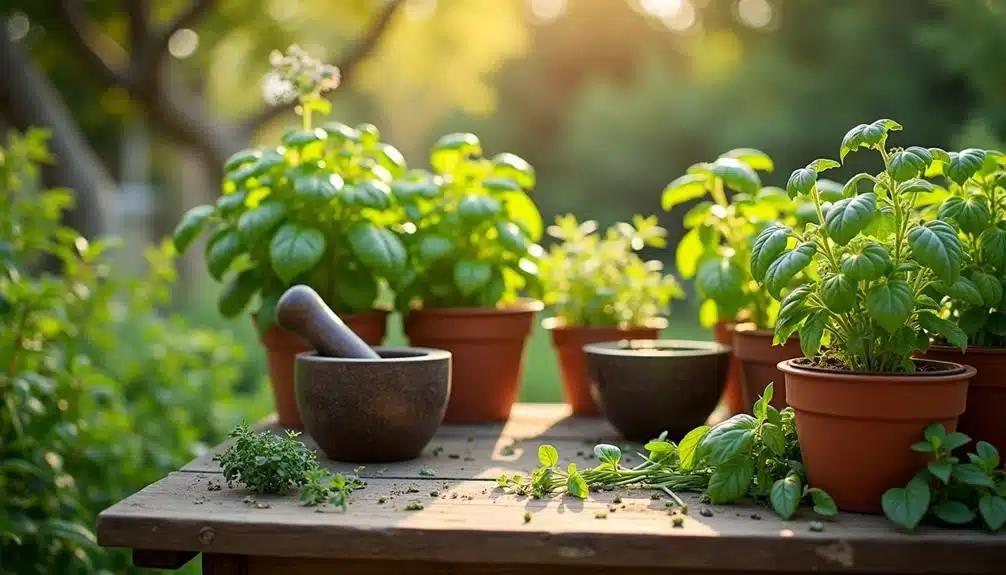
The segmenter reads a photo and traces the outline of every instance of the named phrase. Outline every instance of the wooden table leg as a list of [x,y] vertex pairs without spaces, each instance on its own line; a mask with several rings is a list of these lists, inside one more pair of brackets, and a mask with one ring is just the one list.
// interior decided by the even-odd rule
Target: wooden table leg
[[203,575],[247,575],[248,571],[248,561],[246,556],[240,555],[235,555],[204,553],[202,556],[202,569]]

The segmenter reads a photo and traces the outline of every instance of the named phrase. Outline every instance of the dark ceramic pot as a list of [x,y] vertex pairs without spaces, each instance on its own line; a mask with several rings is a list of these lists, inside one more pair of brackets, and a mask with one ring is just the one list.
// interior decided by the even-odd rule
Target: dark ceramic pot
[[730,347],[715,342],[674,340],[634,340],[629,342],[613,342],[585,345],[585,350],[592,394],[602,413],[625,438],[636,441],[648,441],[666,430],[670,439],[677,440],[692,429],[705,423],[723,394],[730,362]]
[[369,463],[401,461],[416,458],[434,435],[443,419],[450,393],[451,381],[451,354],[447,351],[423,348],[392,348],[374,347],[382,360],[373,360],[321,357],[312,352],[298,353],[295,363],[295,389],[297,404],[306,430],[329,458],[340,461]]

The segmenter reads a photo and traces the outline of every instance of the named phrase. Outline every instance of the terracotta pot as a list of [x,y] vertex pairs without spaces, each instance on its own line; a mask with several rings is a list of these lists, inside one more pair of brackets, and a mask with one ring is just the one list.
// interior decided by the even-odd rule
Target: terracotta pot
[[745,413],[750,413],[755,403],[769,383],[774,383],[772,405],[780,410],[787,406],[784,374],[776,366],[782,361],[803,357],[798,337],[792,337],[782,346],[772,345],[774,335],[772,331],[756,329],[750,324],[739,324],[731,328],[733,353],[740,363],[740,375]]
[[[277,326],[273,326],[260,339],[266,351],[267,369],[272,388],[278,421],[282,426],[301,430],[304,426],[296,404],[294,392],[294,366],[295,356],[299,353],[312,350],[312,347],[298,336]],[[387,332],[387,319],[390,313],[386,310],[374,310],[368,313],[339,315],[341,319],[369,345],[380,346]],[[257,316],[253,315],[253,323],[257,321]]]
[[590,375],[591,390],[605,416],[624,437],[632,441],[645,442],[666,431],[670,440],[679,441],[686,433],[706,422],[720,400],[729,366],[729,347],[714,342],[677,340],[634,340],[618,342],[609,342],[585,345],[584,351]]
[[942,423],[948,432],[956,430],[959,416],[965,409],[969,381],[975,374],[975,368],[954,363],[916,360],[917,367],[927,363],[935,370],[896,374],[861,373],[805,367],[807,360],[800,358],[780,362],[779,367],[785,374],[787,398],[795,413],[798,437],[809,485],[826,490],[844,512],[881,513],[881,499],[885,489],[906,484],[926,463],[926,455],[912,451],[909,445],[921,440],[923,429],[931,423]]
[[[728,373],[723,395],[723,400],[730,415],[744,412],[744,400],[740,377],[740,365],[735,354],[731,351],[731,356]],[[731,345],[731,338],[730,329],[736,322],[720,321],[714,327],[714,340],[718,343],[725,345]]]
[[655,320],[650,327],[619,328],[615,326],[568,326],[560,325],[556,318],[548,318],[541,323],[550,333],[553,345],[557,352],[564,394],[567,403],[571,404],[573,415],[594,416],[599,414],[598,406],[591,396],[587,372],[586,356],[583,347],[588,344],[627,340],[656,340],[661,329],[667,326],[666,319]]
[[962,352],[957,348],[946,346],[933,346],[921,357],[925,359],[954,362],[969,365],[977,369],[977,373],[971,381],[968,392],[967,407],[958,424],[958,430],[970,436],[974,442],[985,441],[995,446],[1001,454],[1006,454],[1006,384],[1006,349],[996,348],[968,348],[966,352]]
[[452,308],[412,310],[405,319],[404,329],[411,346],[448,350],[452,355],[452,375],[451,394],[444,421],[454,423],[480,423],[506,420],[517,397],[521,380],[526,342],[531,332],[535,313],[543,309],[540,301],[526,301],[504,308]]

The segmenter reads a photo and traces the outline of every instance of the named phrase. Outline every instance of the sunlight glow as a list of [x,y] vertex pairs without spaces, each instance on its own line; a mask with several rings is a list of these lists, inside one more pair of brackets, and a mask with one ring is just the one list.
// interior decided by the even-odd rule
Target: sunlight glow
[[686,0],[681,0],[679,7],[672,13],[661,16],[661,20],[666,27],[672,31],[681,32],[685,31],[692,27],[696,22],[696,13],[692,3]]
[[773,15],[773,11],[772,7],[767,0],[740,0],[737,4],[737,14],[742,23],[753,28],[763,28],[769,25],[772,21]]
[[529,0],[529,7],[532,14],[538,23],[548,23],[558,18],[564,14],[566,10],[567,4],[566,0]]
[[174,57],[178,59],[184,59],[193,55],[197,48],[199,39],[196,32],[187,28],[183,28],[174,33],[169,40],[168,49],[169,53]]
[[24,13],[17,11],[15,11],[7,21],[8,31],[12,41],[17,42],[26,37],[30,29],[30,21]]
[[411,20],[428,20],[435,15],[437,8],[438,0],[407,0],[404,8],[406,17]]
[[685,0],[640,0],[640,8],[645,12],[651,15],[656,16],[662,19],[673,16],[682,10],[683,5],[687,3]]
[[270,0],[267,5],[267,12],[272,19],[278,22],[282,22],[290,20],[298,14],[299,6],[299,0]]

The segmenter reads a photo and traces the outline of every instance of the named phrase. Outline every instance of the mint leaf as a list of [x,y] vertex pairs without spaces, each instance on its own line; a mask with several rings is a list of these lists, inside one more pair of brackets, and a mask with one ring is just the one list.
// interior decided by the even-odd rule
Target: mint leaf
[[766,272],[764,283],[766,288],[772,296],[778,299],[783,288],[787,286],[796,275],[810,264],[816,251],[816,246],[811,242],[804,242],[792,250],[785,252],[769,266]]
[[745,454],[751,447],[755,439],[755,428],[758,420],[747,414],[738,414],[715,426],[705,434],[699,446],[699,457],[710,465],[715,466],[720,465],[738,456]]
[[949,163],[943,167],[943,171],[945,175],[958,184],[961,185],[981,169],[986,157],[986,151],[973,148],[969,148],[958,152],[949,152]]
[[201,205],[192,208],[185,212],[173,231],[172,238],[175,249],[182,254],[202,231],[214,213],[215,209],[210,205]]
[[759,282],[763,281],[768,268],[786,248],[789,235],[792,231],[791,227],[773,223],[765,227],[756,237],[752,245],[751,262],[751,272],[754,279]]
[[243,248],[239,235],[234,230],[226,230],[217,235],[215,234],[208,246],[206,255],[208,271],[215,280],[220,281],[238,255],[242,254]]
[[702,197],[707,193],[707,187],[709,180],[707,176],[699,174],[686,174],[677,178],[665,187],[661,199],[661,205],[664,211],[670,211],[674,206]]
[[810,358],[814,358],[818,353],[822,344],[822,339],[829,317],[829,312],[826,310],[818,310],[809,316],[799,331],[801,349],[805,357]]
[[959,525],[967,524],[974,520],[976,516],[975,512],[968,508],[964,503],[954,500],[945,500],[937,503],[933,508],[933,513],[936,517],[945,522],[950,524]]
[[817,172],[809,167],[807,168],[801,168],[793,171],[787,183],[786,190],[789,197],[794,199],[798,196],[809,194],[817,181]]
[[761,187],[760,179],[757,174],[749,165],[736,159],[727,157],[720,157],[711,164],[711,171],[714,176],[722,179],[726,187],[744,193],[755,195]]
[[978,241],[982,257],[989,263],[997,267],[1001,268],[1006,265],[1006,230],[1002,229],[1003,222],[997,225],[990,227],[980,234]]
[[919,314],[919,319],[921,327],[930,333],[942,336],[951,344],[962,349],[966,348],[967,344],[967,334],[954,323],[950,321],[943,319],[930,312],[923,312]]
[[878,243],[872,241],[865,244],[860,248],[858,253],[852,253],[845,256],[840,264],[842,272],[854,281],[868,281],[878,279],[887,273],[892,264],[890,255],[885,247]]
[[364,220],[353,224],[347,232],[347,237],[350,249],[359,261],[365,266],[376,273],[387,276],[393,276],[405,267],[407,256],[405,247],[397,235],[389,229]]
[[838,510],[833,498],[825,491],[819,488],[811,488],[806,491],[811,496],[814,507],[813,508],[817,514],[827,516],[832,516],[837,514]]
[[283,220],[286,214],[286,205],[280,201],[267,201],[241,215],[237,223],[237,230],[244,244],[250,247],[254,247],[264,238],[268,236]]
[[997,495],[989,494],[984,494],[979,501],[979,512],[987,526],[992,531],[998,531],[1006,521],[1006,499]]
[[828,277],[821,283],[821,298],[826,307],[831,311],[838,314],[844,313],[852,309],[856,302],[857,288],[857,283],[844,273],[839,273]]
[[482,260],[477,261],[469,260],[463,260],[456,263],[454,270],[454,283],[462,294],[467,295],[471,294],[475,292],[488,284],[492,276],[493,267],[490,262]]
[[917,477],[911,480],[904,488],[890,488],[882,495],[882,509],[889,520],[907,529],[915,529],[928,510],[931,495],[929,487],[924,480]]
[[919,263],[932,269],[941,280],[947,283],[952,283],[959,277],[961,264],[963,257],[963,247],[954,229],[944,221],[934,220],[910,230],[907,237],[914,257]]
[[712,504],[724,504],[729,503],[745,495],[750,487],[754,473],[754,466],[751,458],[744,457],[719,465],[709,479],[706,494]]
[[342,189],[344,185],[342,178],[336,174],[315,173],[296,178],[293,183],[294,196],[306,202],[322,204],[329,201],[336,197],[338,191]]
[[692,430],[684,436],[678,445],[678,450],[679,466],[682,471],[687,471],[693,468],[697,451],[702,440],[710,429],[709,426],[703,425]]
[[971,234],[979,234],[988,226],[991,216],[988,199],[980,195],[971,195],[965,198],[954,196],[947,198],[938,210],[938,217],[942,220],[954,220],[963,232]]
[[541,444],[538,449],[538,458],[541,465],[545,467],[553,467],[558,465],[559,459],[558,452],[554,446],[546,444]]
[[876,195],[870,192],[841,200],[832,205],[825,217],[825,229],[830,237],[837,243],[844,246],[867,226],[877,213],[876,206]]
[[893,279],[886,283],[875,285],[867,295],[867,310],[870,316],[875,322],[889,333],[893,333],[906,324],[912,310],[914,302],[911,286],[905,280]]
[[918,176],[923,173],[932,161],[933,157],[927,149],[915,146],[912,146],[903,150],[894,153],[890,158],[888,168],[888,172],[892,178],[897,182],[905,181]]
[[788,520],[796,510],[801,499],[802,485],[799,475],[790,472],[786,477],[775,481],[770,490],[770,502],[775,512],[784,520]]

